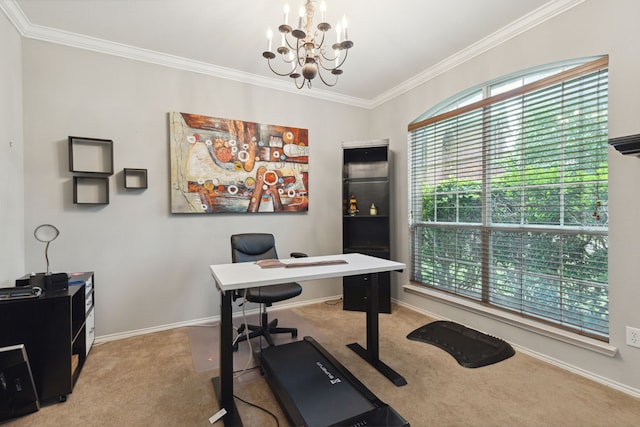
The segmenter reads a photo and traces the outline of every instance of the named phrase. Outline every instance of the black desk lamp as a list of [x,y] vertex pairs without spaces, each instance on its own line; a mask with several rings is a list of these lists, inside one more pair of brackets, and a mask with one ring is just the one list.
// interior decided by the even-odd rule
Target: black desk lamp
[[68,286],[68,275],[65,273],[51,273],[48,252],[49,244],[59,236],[60,232],[56,227],[50,224],[44,224],[37,227],[34,231],[34,235],[37,240],[46,244],[45,251],[46,267],[46,273],[37,273],[30,276],[30,286],[38,286],[47,291],[67,290]]
[[46,271],[46,276],[50,275],[49,265],[48,250],[50,242],[56,239],[59,235],[59,230],[54,226],[50,224],[44,224],[37,227],[34,231],[34,236],[38,241],[46,243],[45,252],[45,256],[47,268]]

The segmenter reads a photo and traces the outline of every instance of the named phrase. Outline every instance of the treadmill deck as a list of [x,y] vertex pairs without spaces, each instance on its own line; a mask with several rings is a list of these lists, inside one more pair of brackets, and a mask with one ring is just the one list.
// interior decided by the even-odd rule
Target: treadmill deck
[[312,337],[304,337],[303,340],[263,349],[261,355],[263,371],[270,386],[292,425],[319,426],[363,426],[368,425],[409,426],[409,423],[387,404],[381,401],[317,342]]

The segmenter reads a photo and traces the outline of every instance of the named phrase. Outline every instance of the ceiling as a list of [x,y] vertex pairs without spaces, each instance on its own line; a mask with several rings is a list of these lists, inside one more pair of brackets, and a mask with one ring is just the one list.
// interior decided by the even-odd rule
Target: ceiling
[[327,20],[333,27],[344,14],[349,22],[349,37],[354,43],[337,85],[330,88],[315,79],[312,89],[296,90],[290,78],[274,76],[261,54],[267,47],[266,31],[270,26],[275,33],[283,20],[283,5],[288,1],[291,7],[290,24],[303,2],[298,0],[0,0],[0,7],[24,37],[49,41],[200,72],[217,76],[367,107],[373,106],[393,97],[474,56],[580,3],[585,0],[419,0],[384,1],[380,0],[327,0]]

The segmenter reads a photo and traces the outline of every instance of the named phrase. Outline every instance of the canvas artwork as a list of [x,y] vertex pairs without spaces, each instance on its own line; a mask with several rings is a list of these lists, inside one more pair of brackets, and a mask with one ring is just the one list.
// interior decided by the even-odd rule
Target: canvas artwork
[[308,210],[308,130],[284,126],[263,124],[177,112],[170,112],[171,199],[172,213],[217,213],[302,212]]

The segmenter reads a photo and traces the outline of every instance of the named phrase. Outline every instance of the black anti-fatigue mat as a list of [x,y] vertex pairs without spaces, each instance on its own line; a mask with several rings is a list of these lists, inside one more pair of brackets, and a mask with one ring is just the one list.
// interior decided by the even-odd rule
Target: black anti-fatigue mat
[[515,351],[508,343],[498,338],[487,335],[454,322],[444,321],[436,321],[423,326],[410,333],[406,338],[432,344],[446,351],[454,357],[460,365],[469,368],[475,368],[488,365],[502,361],[514,355]]

